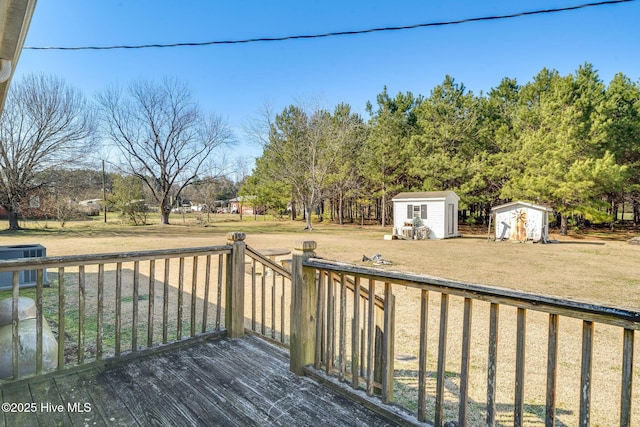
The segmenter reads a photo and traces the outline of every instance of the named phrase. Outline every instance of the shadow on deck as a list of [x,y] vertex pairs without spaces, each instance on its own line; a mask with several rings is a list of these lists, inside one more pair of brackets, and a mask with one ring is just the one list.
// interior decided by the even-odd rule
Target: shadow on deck
[[357,403],[342,396],[307,377],[298,377],[289,371],[288,353],[256,337],[246,336],[240,339],[195,340],[189,344],[168,350],[141,354],[102,366],[96,365],[88,369],[64,372],[7,385],[2,390],[2,403],[14,402],[14,412],[4,410],[0,417],[0,426],[72,425],[211,426],[262,426],[269,425],[302,426],[322,425],[333,426],[386,426],[395,424]]

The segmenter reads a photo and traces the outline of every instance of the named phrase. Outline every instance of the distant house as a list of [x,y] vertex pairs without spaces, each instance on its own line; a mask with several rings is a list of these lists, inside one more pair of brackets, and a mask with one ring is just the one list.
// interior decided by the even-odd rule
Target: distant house
[[[23,200],[19,207],[19,216],[26,218],[47,218],[48,214],[48,207],[51,203],[51,199],[44,190],[38,190],[33,192]],[[4,219],[8,217],[8,210],[4,207],[0,207],[0,218]]]
[[265,211],[255,206],[254,205],[256,197],[254,196],[239,196],[230,200],[229,201],[229,208],[231,213],[238,213],[242,212],[243,215],[253,215],[254,213],[261,214]]
[[526,240],[548,242],[548,215],[554,211],[551,208],[522,201],[513,202],[493,207],[491,210],[495,220],[495,240],[528,241]]
[[78,202],[79,208],[80,211],[88,215],[99,215],[102,208],[103,200],[101,199],[89,199]]
[[458,236],[458,207],[459,197],[454,191],[436,191],[434,192],[406,192],[400,193],[393,198],[394,226],[394,234],[402,235],[402,229],[410,224],[419,223],[427,227],[427,238],[444,239]]

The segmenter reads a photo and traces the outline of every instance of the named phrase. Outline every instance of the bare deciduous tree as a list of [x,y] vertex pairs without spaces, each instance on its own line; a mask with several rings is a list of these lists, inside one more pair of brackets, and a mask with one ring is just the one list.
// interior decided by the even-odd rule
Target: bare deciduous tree
[[231,130],[220,117],[215,115],[205,116],[194,101],[188,88],[174,80],[165,79],[160,83],[141,80],[133,82],[125,93],[118,89],[112,88],[98,96],[104,132],[107,138],[113,142],[122,155],[121,163],[123,170],[140,178],[147,185],[161,209],[161,224],[168,224],[171,210],[171,196],[179,196],[183,189],[194,182],[205,162],[215,150],[233,141]]
[[91,109],[80,92],[68,86],[62,79],[50,76],[30,75],[11,87],[0,122],[0,203],[8,212],[10,229],[19,229],[18,218],[21,203],[32,193],[48,183],[37,178],[42,172],[52,168],[64,168],[83,158],[83,153],[91,144],[91,137],[94,133],[95,127]]
[[[322,193],[325,189],[327,177],[335,172],[334,164],[339,161],[340,149],[352,135],[353,123],[348,118],[350,111],[346,105],[338,106],[333,115],[326,110],[316,109],[309,114],[301,107],[290,105],[272,121],[268,116],[266,123],[269,127],[268,139],[263,139],[263,155],[258,161],[255,173],[272,181],[278,181],[290,185],[295,198],[303,204],[305,210],[306,224],[305,229],[312,230],[311,215],[322,199]],[[252,135],[259,135],[256,131]]]

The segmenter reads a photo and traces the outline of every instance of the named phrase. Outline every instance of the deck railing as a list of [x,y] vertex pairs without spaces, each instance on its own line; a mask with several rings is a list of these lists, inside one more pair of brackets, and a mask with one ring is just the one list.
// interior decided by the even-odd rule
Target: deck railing
[[[35,375],[44,373],[43,338],[46,320],[57,334],[58,346],[55,369],[62,369],[148,349],[202,334],[223,333],[234,339],[249,331],[290,347],[291,370],[300,375],[321,371],[352,388],[413,411],[417,421],[431,421],[438,427],[455,418],[460,425],[612,425],[630,426],[640,421],[638,389],[632,386],[638,375],[634,336],[640,325],[640,313],[499,288],[328,261],[315,258],[316,242],[297,241],[289,269],[245,244],[245,233],[229,233],[226,246],[79,256],[37,258],[0,262],[0,272],[12,271],[11,377],[0,382],[21,379],[19,296],[32,296],[36,302],[36,337]],[[19,288],[19,270],[37,270],[36,289]]]
[[[315,259],[310,249],[305,256],[298,256],[309,295],[317,296],[316,305],[298,316],[315,320],[313,357],[307,356],[291,366],[310,364],[373,396],[378,389],[383,402],[395,402],[415,411],[418,421],[431,421],[438,427],[455,419],[459,425],[590,425],[604,425],[615,417],[622,427],[638,422],[638,393],[633,393],[634,367],[634,331],[640,328],[640,313],[510,290]],[[384,301],[380,310],[368,295],[376,295]],[[429,316],[429,310],[439,310],[439,315]],[[596,363],[606,364],[604,373],[601,365],[595,373]],[[439,304],[431,298],[439,295]]]
[[247,245],[246,250],[246,257],[250,264],[245,263],[249,268],[244,271],[249,275],[250,284],[245,286],[245,294],[249,291],[250,299],[250,324],[248,328],[254,333],[277,342],[285,346],[289,346],[290,327],[291,281],[290,260],[285,260],[287,267],[264,255],[259,251]]
[[[224,334],[232,338],[241,336],[248,330],[288,347],[290,332],[291,274],[282,264],[245,245],[245,233],[229,233],[227,245],[208,247],[21,259],[0,262],[0,272],[12,272],[12,291],[0,292],[0,296],[11,299],[11,337],[8,350],[10,363],[9,374],[0,379],[0,383],[40,374],[52,369],[59,370],[154,348],[204,334]],[[29,332],[35,341],[25,335],[28,321],[19,319],[20,297],[30,297],[36,302],[35,331]],[[20,271],[36,270],[37,279],[35,288],[21,288],[19,284]],[[47,336],[52,332],[58,347],[53,361],[47,353]],[[24,344],[33,349],[25,352]]]
[[[13,272],[11,299],[11,379],[19,379],[26,372],[40,374],[46,369],[47,356],[43,356],[43,341],[51,329],[57,341],[57,353],[50,368],[61,369],[151,348],[201,334],[222,331],[225,325],[223,297],[232,277],[226,270],[224,257],[229,264],[233,245],[197,248],[161,250],[92,255],[34,258],[0,262],[0,272]],[[35,354],[25,355],[26,338],[21,342],[20,335],[26,333],[26,322],[20,320],[18,310],[20,296],[32,297],[36,302],[35,347]],[[22,290],[19,286],[19,271],[36,269],[37,273],[36,288]]]

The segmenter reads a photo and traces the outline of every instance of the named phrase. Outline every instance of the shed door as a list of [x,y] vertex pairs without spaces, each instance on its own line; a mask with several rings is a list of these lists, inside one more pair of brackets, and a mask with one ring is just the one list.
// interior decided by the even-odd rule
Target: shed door
[[523,241],[527,241],[527,232],[526,228],[527,224],[527,209],[516,209],[512,214],[512,221],[514,233],[511,236],[511,240]]
[[448,226],[447,224],[448,235],[453,235],[455,231],[454,228],[454,222],[456,219],[456,214],[454,206],[454,204],[449,204],[447,205],[448,217]]

